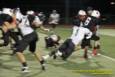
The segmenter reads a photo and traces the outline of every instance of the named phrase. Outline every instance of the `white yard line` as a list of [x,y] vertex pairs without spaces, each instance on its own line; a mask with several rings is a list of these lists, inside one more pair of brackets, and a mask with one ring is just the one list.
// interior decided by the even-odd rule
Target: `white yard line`
[[[104,33],[100,32],[101,35],[113,36],[114,38],[115,36],[113,33]],[[105,55],[100,54],[100,56],[104,57],[113,61],[115,61],[115,59]]]
[[98,33],[102,35],[113,36],[115,36],[114,32],[115,34],[115,29],[99,29]]
[[[108,59],[115,62],[115,59],[111,57],[98,53],[98,56],[100,56]],[[92,51],[91,50],[87,50],[90,52],[87,53],[92,54]],[[93,57],[93,56],[92,55],[92,57]]]
[[105,55],[103,55],[99,53],[99,55],[108,59],[115,62],[115,59]]
[[115,34],[111,33],[112,34],[108,33],[105,33],[101,32],[98,34],[103,35],[105,35],[115,37]]
[[[111,34],[109,33],[105,33],[101,32],[98,34],[105,35],[115,37],[115,36],[112,32]],[[99,55],[106,58],[110,60],[115,61],[115,59],[105,55],[103,55],[99,53]]]

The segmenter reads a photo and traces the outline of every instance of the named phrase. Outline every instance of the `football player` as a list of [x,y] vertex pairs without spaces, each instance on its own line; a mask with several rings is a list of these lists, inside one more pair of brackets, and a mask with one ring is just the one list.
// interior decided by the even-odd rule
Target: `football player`
[[97,10],[93,10],[92,14],[90,15],[95,18],[96,18],[97,21],[96,30],[97,31],[93,32],[93,36],[92,36],[91,40],[94,40],[94,44],[93,53],[92,53],[94,56],[97,55],[100,48],[100,37],[98,32],[100,25],[99,26],[100,18],[100,12]]
[[55,25],[58,25],[60,18],[60,14],[56,12],[58,11],[54,10],[53,10],[49,17],[49,23],[53,29],[57,26]]
[[[36,44],[38,40],[38,36],[36,32],[32,26],[33,24],[35,28],[36,27],[40,27],[41,29],[40,25],[41,27],[41,22],[37,21],[40,20],[35,16],[34,18],[32,15],[32,20],[30,16],[30,19],[29,19],[27,14],[27,16],[23,16],[18,10],[16,16],[18,27],[19,28],[23,38],[21,39],[18,45],[18,47],[17,45],[15,51],[17,56],[19,60],[22,65],[22,72],[29,72],[27,63],[24,54],[23,56],[23,52],[27,47],[28,45],[29,47],[29,51],[33,54],[34,54],[38,61],[40,61],[41,67],[42,65],[42,70],[46,70],[45,69],[44,61],[40,54],[40,52],[37,52],[36,49]],[[29,11],[29,14],[33,14],[33,11]],[[49,29],[44,29],[46,31]],[[31,20],[31,22],[29,21]]]
[[43,24],[44,25],[46,20],[46,16],[45,16],[44,12],[40,12],[39,11],[38,16],[40,19],[40,20]]
[[53,34],[51,35],[50,35],[46,37],[45,36],[45,40],[46,48],[53,47],[57,48],[58,44],[59,46],[60,36],[56,35],[57,34]]
[[[3,37],[1,38],[5,41],[4,42],[3,44],[0,44],[0,46],[7,46],[8,45],[10,41],[9,37],[10,37],[15,41],[15,45],[19,42],[19,38],[17,37],[17,33],[11,31],[15,30],[13,29],[7,29],[9,30],[5,32],[2,30]],[[3,10],[1,16],[4,16],[2,17],[1,17],[1,21],[5,19],[3,19],[6,15],[10,15],[12,18],[12,22],[11,23],[12,25],[16,25],[14,14],[12,10],[13,9],[7,8],[3,8]]]
[[[94,10],[91,15],[92,16],[87,16],[87,17],[83,24],[85,24],[83,26],[89,29],[93,34],[91,38],[93,40],[97,41],[101,38],[100,37],[96,35],[97,30],[97,26],[99,22],[98,17],[100,17],[100,13],[99,12]],[[86,53],[90,45],[90,39],[88,40],[84,38],[81,45],[85,52],[84,57],[85,58],[87,59],[88,58],[87,53]],[[98,46],[96,42],[95,44],[96,44],[94,47],[93,54],[96,55],[97,54],[97,50],[99,47],[99,43]]]

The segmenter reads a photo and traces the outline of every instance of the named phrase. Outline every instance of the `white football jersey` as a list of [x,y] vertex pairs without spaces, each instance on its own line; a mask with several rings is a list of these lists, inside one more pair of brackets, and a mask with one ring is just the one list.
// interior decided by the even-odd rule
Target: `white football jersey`
[[56,14],[50,14],[51,21],[48,23],[53,24],[58,24],[60,16],[57,12]]
[[91,38],[92,34],[92,32],[88,29],[87,28],[74,26],[73,28],[73,32],[71,37],[69,38],[71,38],[73,43],[76,45],[78,45],[83,39],[86,34],[88,36],[86,37],[87,39]]
[[23,16],[23,17],[21,22],[18,26],[23,36],[27,35],[33,32],[34,31],[31,27],[28,19],[27,16]]

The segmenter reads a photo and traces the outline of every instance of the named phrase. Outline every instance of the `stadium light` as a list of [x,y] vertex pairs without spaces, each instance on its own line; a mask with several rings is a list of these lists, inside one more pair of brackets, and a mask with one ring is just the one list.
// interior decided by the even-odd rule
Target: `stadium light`
[[115,5],[115,2],[110,2],[111,5]]

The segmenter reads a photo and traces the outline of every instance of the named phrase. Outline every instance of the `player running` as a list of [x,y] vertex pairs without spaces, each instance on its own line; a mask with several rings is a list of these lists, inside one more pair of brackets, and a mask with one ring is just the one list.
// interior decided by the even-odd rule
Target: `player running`
[[[38,36],[36,32],[32,26],[33,25],[36,27],[40,27],[41,25],[40,20],[39,22],[39,17],[38,19],[36,15],[34,18],[34,20],[33,20],[30,18],[29,20],[28,18],[28,14],[27,16],[23,16],[20,12],[21,11],[17,11],[16,17],[17,19],[18,28],[19,28],[23,38],[22,37],[22,41],[21,39],[18,45],[18,47],[17,45],[15,51],[17,56],[19,60],[22,65],[22,72],[29,72],[28,68],[28,64],[27,63],[24,55],[23,54],[24,50],[28,47],[26,46],[29,46],[29,51],[33,54],[34,54],[38,61],[40,61],[40,62],[42,69],[42,70],[46,70],[45,69],[44,61],[40,54],[40,52],[37,52],[36,49],[36,45],[38,40]],[[29,14],[33,14],[33,11],[29,11]],[[30,23],[30,19],[32,20]],[[45,29],[43,30],[47,30],[49,29]]]
[[[0,46],[8,46],[8,43],[9,45],[11,38],[10,40],[10,36],[15,42],[12,46],[11,44],[11,47],[15,47],[19,41],[19,39],[17,35],[17,32],[14,32],[14,29],[11,29],[5,32],[1,29],[3,37],[2,38],[4,42],[5,43],[0,44]],[[11,16],[12,18],[12,22],[11,23],[12,25],[16,25],[16,23],[15,14],[14,14],[12,9],[8,8],[3,8],[3,10],[1,14],[1,16],[4,16],[7,14]],[[4,20],[3,17],[1,17],[1,21]],[[10,15],[10,13],[11,13],[11,14]]]
[[83,26],[89,29],[93,34],[91,38],[92,39],[88,39],[88,40],[84,38],[81,45],[84,50],[85,54],[84,52],[84,58],[88,59],[86,58],[88,58],[87,52],[90,45],[90,40],[93,40],[95,41],[95,43],[92,54],[95,55],[97,55],[97,52],[100,46],[99,39],[100,41],[100,38],[97,34],[97,27],[99,24],[99,22],[100,12],[96,10],[92,11],[92,12],[91,16],[87,16],[86,19],[83,24],[85,24]]

